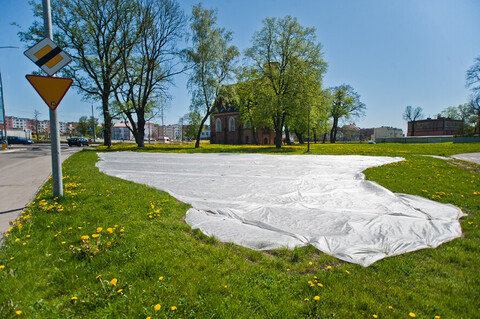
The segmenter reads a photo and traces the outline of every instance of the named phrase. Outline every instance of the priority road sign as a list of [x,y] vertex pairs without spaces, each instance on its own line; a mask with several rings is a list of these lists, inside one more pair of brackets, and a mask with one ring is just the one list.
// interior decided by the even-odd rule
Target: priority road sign
[[57,72],[66,65],[72,60],[70,56],[59,47],[51,40],[49,38],[45,38],[39,42],[28,50],[24,52],[25,55],[50,76],[54,75]]
[[26,75],[27,79],[37,92],[42,98],[50,109],[55,110],[72,84],[73,80],[69,78],[49,77],[33,75]]

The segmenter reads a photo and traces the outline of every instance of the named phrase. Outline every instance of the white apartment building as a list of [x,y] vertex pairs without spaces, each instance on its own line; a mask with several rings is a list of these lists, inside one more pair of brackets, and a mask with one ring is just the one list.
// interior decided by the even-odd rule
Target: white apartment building
[[400,129],[396,128],[383,126],[378,128],[374,128],[374,133],[371,138],[371,140],[375,140],[378,138],[391,138],[404,137],[402,129]]

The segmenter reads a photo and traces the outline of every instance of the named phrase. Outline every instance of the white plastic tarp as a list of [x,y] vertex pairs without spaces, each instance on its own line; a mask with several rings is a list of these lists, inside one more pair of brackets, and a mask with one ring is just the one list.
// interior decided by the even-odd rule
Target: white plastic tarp
[[370,167],[378,166],[404,160],[398,157],[356,156],[272,155],[254,154],[190,154],[117,152],[113,153],[99,153],[98,168],[107,174],[154,187],[166,191],[179,200],[191,204],[192,208],[187,211],[186,222],[193,227],[224,242],[230,242],[257,250],[264,250],[284,247],[291,248],[311,244],[321,251],[346,261],[367,266],[382,258],[429,247],[434,247],[462,235],[458,219],[463,215],[459,208],[411,195],[393,193],[373,182],[365,180],[362,171]]

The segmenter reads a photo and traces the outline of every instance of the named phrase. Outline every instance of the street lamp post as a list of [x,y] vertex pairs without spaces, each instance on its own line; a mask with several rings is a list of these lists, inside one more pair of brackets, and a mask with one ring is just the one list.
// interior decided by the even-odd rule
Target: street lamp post
[[[2,110],[3,124],[4,128],[3,137],[8,148],[8,146],[7,132],[6,125],[5,106],[4,102],[3,87],[1,73],[1,69],[0,72],[0,89],[1,99],[0,99]],[[18,47],[14,46],[1,46],[0,49],[6,49],[10,48],[14,49],[18,49]]]

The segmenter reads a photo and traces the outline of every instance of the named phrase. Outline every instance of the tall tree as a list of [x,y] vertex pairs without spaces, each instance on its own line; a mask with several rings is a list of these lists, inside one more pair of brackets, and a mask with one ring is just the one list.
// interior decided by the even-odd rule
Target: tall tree
[[232,40],[232,33],[217,25],[217,11],[204,9],[201,4],[193,6],[192,10],[191,25],[193,47],[188,50],[188,59],[192,66],[192,72],[188,84],[192,92],[192,96],[191,111],[196,113],[203,114],[199,127],[196,138],[195,148],[199,148],[201,131],[205,122],[210,116],[213,111],[213,106],[222,86],[228,82],[232,77],[235,67],[236,58],[240,55],[237,47],[229,44]]
[[469,136],[474,134],[475,132],[477,117],[472,106],[472,103],[464,103],[466,104],[461,104],[456,107],[450,106],[440,112],[436,117],[452,118],[450,119],[461,120],[463,123],[457,130],[456,134],[463,136]]
[[[93,98],[101,101],[105,126],[104,137],[105,146],[111,146],[111,127],[112,119],[109,106],[112,94],[123,81],[122,76],[123,65],[120,61],[123,51],[133,46],[134,42],[131,31],[124,25],[132,25],[137,12],[135,2],[126,0],[57,0],[52,4],[52,23],[54,27],[54,38],[57,43],[72,56],[73,62],[64,69],[64,75],[74,79],[74,85],[78,87],[80,91],[84,93],[87,99]],[[36,20],[26,32],[19,32],[21,39],[27,42],[34,43],[43,37],[43,25]],[[42,17],[41,5],[32,0],[34,15],[38,18]]]
[[37,142],[38,144],[39,138],[39,119],[40,113],[36,108],[34,111],[35,133]]
[[422,118],[423,118],[423,109],[420,107],[413,108],[412,106],[407,106],[403,115],[404,120],[411,122],[412,133],[411,137],[415,135],[415,125],[416,121]]
[[177,48],[176,44],[182,38],[186,24],[185,15],[175,0],[138,0],[138,15],[134,29],[127,23],[122,25],[122,32],[136,32],[135,43],[132,49],[125,46],[120,49],[124,83],[116,90],[117,106],[131,124],[131,130],[139,147],[144,147],[145,123],[162,111],[168,96],[167,88],[174,76],[185,70],[180,66],[182,51]]
[[[184,115],[183,120],[185,126],[185,130],[184,134],[185,138],[193,140],[196,138],[198,130],[200,129],[199,126],[202,119],[202,118],[201,114],[195,112],[191,112],[189,113]],[[202,130],[203,132],[203,127]]]
[[322,59],[321,44],[316,42],[315,29],[301,26],[296,19],[289,16],[282,19],[268,18],[264,20],[262,29],[254,34],[252,41],[253,46],[246,50],[245,54],[252,62],[252,67],[258,75],[257,79],[262,86],[262,98],[258,97],[257,106],[262,112],[270,117],[275,134],[275,144],[277,148],[281,148],[283,129],[289,118],[299,113],[298,108],[306,109],[309,104],[314,104],[321,86],[323,75],[326,71],[327,63]]
[[477,119],[475,127],[475,133],[480,135],[480,57],[477,57],[473,65],[467,70],[466,77],[466,86],[472,90],[472,96],[470,104],[471,104],[471,108]]
[[364,115],[365,104],[360,101],[360,95],[349,85],[343,84],[343,85],[331,88],[329,91],[330,97],[330,106],[329,111],[330,115],[333,119],[332,127],[330,133],[330,143],[335,143],[337,135],[338,129],[339,120],[343,118],[345,119],[349,119],[353,117],[357,118]]

